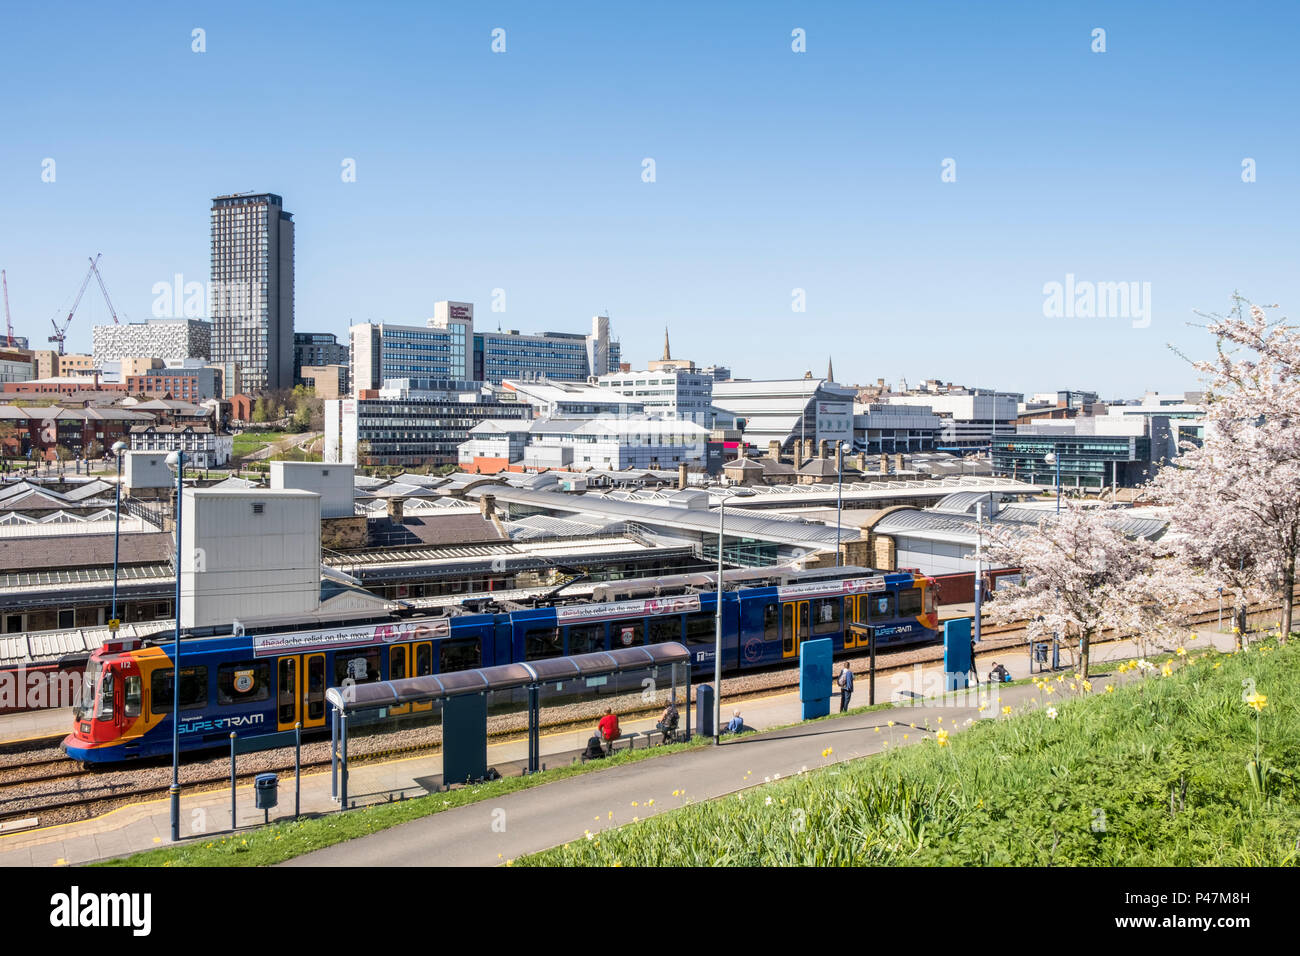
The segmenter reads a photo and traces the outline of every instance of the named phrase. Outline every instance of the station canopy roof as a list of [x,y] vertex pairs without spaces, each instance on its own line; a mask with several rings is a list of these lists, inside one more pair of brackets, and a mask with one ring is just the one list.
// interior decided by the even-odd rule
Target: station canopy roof
[[471,694],[515,689],[535,684],[572,681],[689,662],[691,655],[684,645],[675,641],[639,647],[623,648],[587,654],[514,663],[483,668],[349,686],[346,691],[342,688],[329,688],[326,693],[327,700],[336,708],[348,714],[417,702],[445,701],[450,698]]

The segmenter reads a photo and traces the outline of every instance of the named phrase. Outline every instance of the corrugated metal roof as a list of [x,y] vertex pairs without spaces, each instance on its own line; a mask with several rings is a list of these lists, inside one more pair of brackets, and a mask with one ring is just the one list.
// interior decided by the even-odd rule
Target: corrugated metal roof
[[[933,510],[906,509],[888,513],[872,528],[875,533],[883,535],[896,535],[975,546],[977,540],[975,514],[962,514]],[[998,514],[992,524],[999,528],[1009,528],[1016,533],[1028,534],[1036,530],[1040,520],[1052,520],[1054,514],[1034,509],[1008,508]],[[1168,523],[1163,519],[1116,512],[1112,524],[1118,531],[1131,537],[1155,538],[1164,530]]]
[[[619,499],[609,495],[573,494],[497,487],[492,489],[473,489],[466,493],[473,498],[485,492],[494,495],[499,501],[522,504],[570,514],[587,514],[634,521],[649,525],[691,530],[716,535],[719,517],[715,511],[700,511],[661,504]],[[836,528],[780,515],[758,514],[729,509],[725,528],[732,536],[795,546],[820,548],[834,545],[837,539]],[[856,528],[844,527],[839,536],[840,540],[852,540],[860,536]]]

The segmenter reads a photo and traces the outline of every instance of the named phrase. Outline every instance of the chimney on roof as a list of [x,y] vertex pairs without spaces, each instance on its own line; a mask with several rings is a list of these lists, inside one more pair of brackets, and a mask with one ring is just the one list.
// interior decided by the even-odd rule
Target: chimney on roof
[[387,504],[387,513],[390,518],[399,523],[403,521],[404,515],[404,498],[395,496],[388,499]]
[[495,497],[490,494],[485,494],[480,497],[480,512],[483,518],[490,520],[493,516],[495,512]]
[[680,463],[678,469],[678,490],[685,490],[688,486],[688,468],[686,463]]
[[895,471],[901,472],[904,468],[903,453],[895,453]]
[[777,440],[771,440],[768,445],[768,457],[775,461],[780,461],[781,457],[781,451],[780,453],[781,443]]
[[829,454],[829,449],[830,441],[823,439],[818,444],[818,457],[822,459],[828,458]]
[[803,462],[802,446],[800,441],[796,439],[793,443],[793,466],[796,471],[802,466]]
[[880,470],[881,474],[887,474],[889,471],[888,455],[884,453],[880,453]]

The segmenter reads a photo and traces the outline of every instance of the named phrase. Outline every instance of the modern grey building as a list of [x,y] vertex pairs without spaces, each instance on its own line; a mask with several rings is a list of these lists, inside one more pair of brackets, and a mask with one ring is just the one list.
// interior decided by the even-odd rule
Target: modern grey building
[[143,322],[97,325],[92,328],[92,351],[95,368],[104,369],[108,363],[125,358],[160,358],[166,360],[200,359],[207,361],[211,356],[212,325],[205,320],[184,318],[178,319],[158,318]]
[[854,434],[854,407],[855,389],[841,386],[824,379],[806,378],[790,380],[733,380],[714,383],[712,391],[714,405],[736,416],[737,424],[742,424],[745,443],[765,452],[773,441],[778,441],[783,452],[791,451],[798,441],[852,441]]
[[293,386],[294,224],[279,195],[249,193],[214,198],[211,210],[211,264],[212,360],[216,363],[239,362],[246,392],[253,394]]
[[301,333],[295,332],[293,336],[294,342],[294,360],[293,369],[294,385],[306,384],[302,377],[301,371],[303,367],[318,367],[332,365],[349,366],[350,347],[346,344],[339,344],[334,333]]

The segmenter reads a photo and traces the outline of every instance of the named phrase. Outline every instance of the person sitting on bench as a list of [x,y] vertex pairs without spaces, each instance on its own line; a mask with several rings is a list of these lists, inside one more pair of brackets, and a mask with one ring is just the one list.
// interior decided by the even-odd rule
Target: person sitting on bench
[[674,702],[670,700],[655,727],[662,732],[664,742],[668,743],[675,737],[679,716]]

